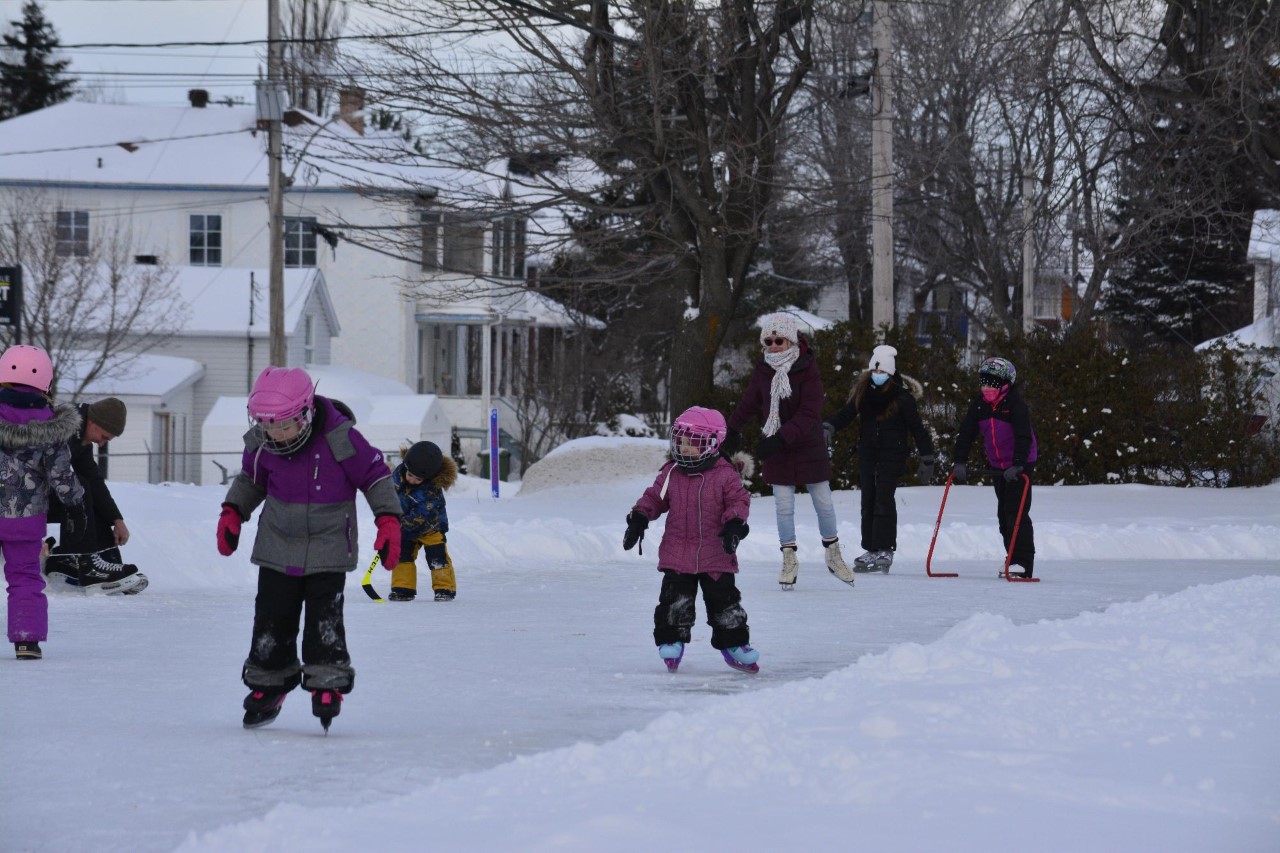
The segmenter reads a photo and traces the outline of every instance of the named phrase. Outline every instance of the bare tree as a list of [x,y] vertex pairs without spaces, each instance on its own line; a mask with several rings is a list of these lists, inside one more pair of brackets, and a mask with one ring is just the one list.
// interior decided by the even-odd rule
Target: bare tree
[[340,52],[338,39],[342,34],[346,24],[348,11],[346,0],[288,0],[283,28],[289,40],[283,48],[285,87],[292,105],[320,116],[325,116],[334,89],[333,76],[337,69]]
[[[49,353],[55,368],[55,385],[63,396],[76,397],[95,379],[128,377],[140,356],[164,341],[185,322],[186,308],[174,286],[175,272],[161,263],[135,263],[136,242],[125,223],[117,219],[87,235],[68,234],[66,226],[59,230],[56,201],[34,192],[8,193],[0,213],[0,256],[24,268],[23,343],[40,346]],[[68,375],[77,377],[74,387],[59,387],[59,378]],[[0,342],[12,344],[12,329],[0,329]]]
[[[665,319],[672,329],[670,406],[675,410],[710,397],[714,359],[739,308],[767,209],[774,203],[780,132],[810,65],[812,0],[731,0],[713,5],[669,0],[411,3],[400,0],[375,0],[373,5],[410,31],[433,30],[434,39],[387,38],[384,65],[373,68],[385,80],[373,100],[432,116],[449,128],[436,134],[435,155],[448,163],[484,168],[484,160],[543,152],[559,162],[586,167],[575,174],[545,170],[535,180],[546,192],[543,205],[563,204],[602,214],[599,221],[641,253],[620,262],[610,274],[657,282],[682,294],[678,314]],[[489,38],[489,50],[458,42],[478,32]]]

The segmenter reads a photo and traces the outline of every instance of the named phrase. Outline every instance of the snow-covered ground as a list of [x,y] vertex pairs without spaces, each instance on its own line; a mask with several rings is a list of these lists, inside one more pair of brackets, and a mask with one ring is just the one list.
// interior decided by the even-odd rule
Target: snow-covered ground
[[[755,500],[739,580],[763,671],[754,677],[727,669],[699,624],[679,674],[666,673],[651,642],[659,523],[649,529],[644,556],[620,550],[624,515],[655,473],[661,443],[597,437],[562,449],[542,464],[551,467],[492,501],[486,481],[467,478],[449,494],[450,544],[460,579],[453,603],[374,604],[349,580],[346,624],[358,682],[327,737],[297,692],[274,725],[252,732],[241,729],[239,669],[248,645],[255,575],[244,548],[229,560],[215,554],[213,534],[222,488],[120,485],[113,488],[135,535],[125,553],[151,576],[151,588],[131,599],[51,591],[51,635],[40,663],[0,658],[0,851],[207,850],[574,850],[731,849],[1275,851],[1280,844],[1280,488],[1182,491],[1144,487],[1037,487],[1034,506],[1041,584],[1011,584],[995,577],[1002,557],[989,486],[952,489],[933,567],[960,572],[954,580],[925,577],[924,562],[942,494],[941,487],[901,489],[899,554],[891,575],[860,576],[852,590],[824,571],[812,507],[798,502],[801,573],[794,592],[780,592],[772,500]],[[836,503],[847,558],[857,553],[857,492],[840,492]],[[372,522],[366,513],[361,525],[371,559]]]

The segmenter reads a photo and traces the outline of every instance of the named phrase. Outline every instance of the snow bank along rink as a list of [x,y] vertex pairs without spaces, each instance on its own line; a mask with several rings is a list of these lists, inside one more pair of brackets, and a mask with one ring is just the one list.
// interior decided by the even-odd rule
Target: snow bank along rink
[[[493,501],[488,480],[465,476],[447,493],[450,554],[469,571],[502,571],[521,561],[589,563],[649,559],[661,538],[666,516],[651,524],[644,538],[645,558],[620,551],[626,514],[662,466],[668,443],[658,439],[584,438],[562,445],[528,471],[523,483],[500,483],[501,498]],[[1055,565],[1077,561],[1173,560],[1271,560],[1280,556],[1280,484],[1248,489],[1177,489],[1134,485],[1048,486],[1036,483],[1032,510],[1037,548],[1037,575],[1050,580]],[[173,541],[184,542],[195,526],[207,525],[210,542],[225,487],[111,485],[130,518],[147,518],[148,537],[135,537],[128,546],[128,559],[142,566],[165,565],[164,584],[171,586],[254,585],[256,576],[244,547],[229,559],[185,559],[165,548],[165,528],[172,525]],[[982,561],[982,572],[1003,562],[993,489],[987,484],[951,487],[932,561],[935,572],[959,561]],[[892,574],[922,573],[943,493],[943,486],[899,488],[899,546]],[[738,547],[740,562],[779,562],[773,498],[753,497],[750,535]],[[822,570],[820,535],[810,501],[804,494],[797,498],[796,521],[803,578]],[[860,551],[859,492],[837,490],[835,497],[841,545],[848,561]],[[366,504],[358,500],[362,546],[370,549],[375,528]],[[256,513],[243,532],[242,542],[252,542],[258,517]]]
[[526,757],[485,772],[450,779],[388,802],[341,810],[278,806],[263,818],[189,838],[180,849],[192,851],[345,850],[500,850],[645,851],[657,849],[802,850],[1275,851],[1280,833],[1280,577],[1256,577],[1199,587],[1069,619],[1016,627],[1003,617],[976,614],[930,645],[902,644],[828,676],[722,699],[700,713],[667,714],[643,729],[598,746],[583,744]]

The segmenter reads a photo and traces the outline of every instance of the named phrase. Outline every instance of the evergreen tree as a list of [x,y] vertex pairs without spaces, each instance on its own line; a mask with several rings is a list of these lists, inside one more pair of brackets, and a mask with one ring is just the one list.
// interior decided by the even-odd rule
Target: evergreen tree
[[0,119],[5,119],[51,106],[69,99],[74,93],[76,79],[65,75],[70,60],[54,60],[53,56],[59,47],[59,40],[55,30],[45,18],[41,7],[33,0],[26,0],[21,21],[11,21],[11,31],[3,35],[4,49],[0,64]]

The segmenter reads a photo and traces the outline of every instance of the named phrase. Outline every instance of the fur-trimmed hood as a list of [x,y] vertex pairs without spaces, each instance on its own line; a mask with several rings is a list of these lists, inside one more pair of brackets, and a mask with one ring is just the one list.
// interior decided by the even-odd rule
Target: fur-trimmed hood
[[442,458],[441,469],[432,480],[432,483],[443,490],[448,490],[456,484],[459,473],[457,464],[454,459],[447,455]]
[[[924,389],[919,381],[904,373],[894,374],[895,379],[913,395],[918,400],[923,397]],[[863,369],[854,380],[848,398],[851,400],[856,396],[860,388],[864,388],[870,384],[871,369]]]
[[81,426],[81,417],[76,408],[69,404],[54,404],[52,408],[53,415],[50,419],[32,420],[25,423],[14,423],[0,420],[0,448],[10,450],[51,445],[68,442],[79,433]]

